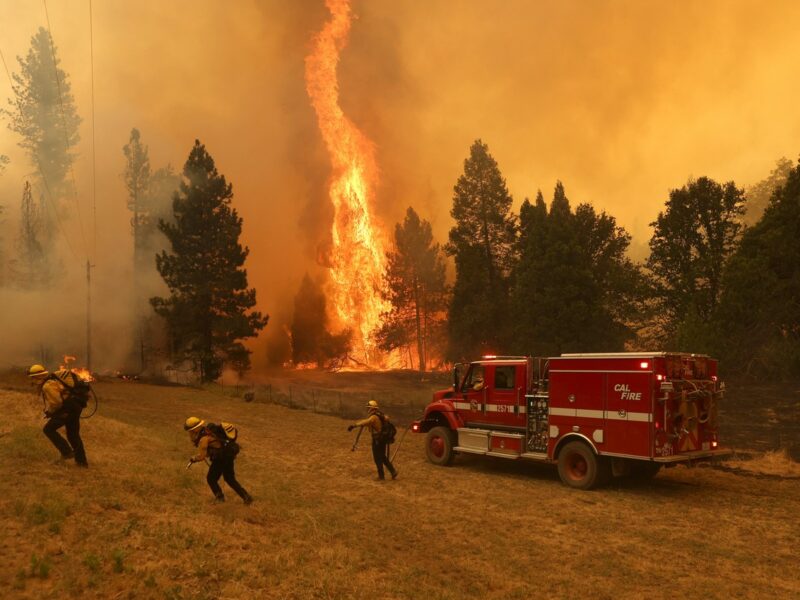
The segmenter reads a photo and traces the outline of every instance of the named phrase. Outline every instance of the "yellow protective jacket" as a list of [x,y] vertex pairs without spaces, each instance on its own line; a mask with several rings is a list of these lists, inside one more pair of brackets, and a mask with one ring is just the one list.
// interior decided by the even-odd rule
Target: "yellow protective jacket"
[[[381,419],[376,412],[366,418],[355,422],[355,426],[360,427],[367,427],[370,429],[373,439],[378,437],[382,429],[383,425]],[[388,420],[388,418],[385,414],[383,418]]]
[[49,416],[54,414],[61,410],[64,406],[64,402],[69,396],[70,391],[75,385],[75,376],[70,370],[62,369],[52,373],[46,379],[41,388],[41,392],[45,405],[45,413]]
[[197,443],[198,453],[193,459],[194,462],[200,462],[205,461],[206,457],[215,458],[217,454],[222,448],[222,443],[215,437],[206,431],[199,439]]
[[60,370],[55,372],[45,380],[41,388],[41,392],[45,405],[45,414],[52,415],[62,409],[65,400],[68,395],[68,386],[66,382],[68,371],[64,370]]

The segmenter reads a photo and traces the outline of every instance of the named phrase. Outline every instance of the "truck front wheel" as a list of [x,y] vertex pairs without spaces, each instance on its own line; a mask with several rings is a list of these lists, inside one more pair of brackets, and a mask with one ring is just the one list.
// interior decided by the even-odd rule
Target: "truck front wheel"
[[603,468],[608,465],[600,464],[600,457],[596,456],[590,447],[581,441],[574,441],[566,444],[561,450],[558,456],[558,473],[563,483],[574,488],[588,490],[603,482],[604,476]]
[[444,466],[451,464],[455,454],[453,449],[454,445],[455,437],[453,433],[449,428],[441,426],[437,426],[428,431],[425,439],[426,455],[429,461],[435,465]]

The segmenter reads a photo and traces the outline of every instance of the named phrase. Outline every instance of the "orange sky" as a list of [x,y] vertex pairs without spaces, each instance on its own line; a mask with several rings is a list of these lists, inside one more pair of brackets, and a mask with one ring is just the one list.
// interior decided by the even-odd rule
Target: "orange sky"
[[[612,214],[634,235],[635,255],[644,256],[649,228],[671,189],[701,175],[748,185],[766,176],[779,156],[799,156],[800,3],[715,1],[548,1],[354,0],[356,20],[340,66],[340,91],[345,112],[376,142],[381,179],[376,208],[389,229],[412,204],[444,242],[449,228],[452,189],[472,141],[480,136],[498,161],[517,204],[541,188],[548,200],[556,180],[561,179],[573,204],[586,201]],[[322,0],[152,1],[94,0],[94,27],[98,225],[96,261],[97,305],[112,305],[129,272],[131,247],[122,181],[123,147],[133,126],[140,128],[154,167],[170,162],[180,169],[195,138],[200,138],[234,187],[234,202],[244,220],[244,241],[252,248],[247,268],[262,309],[274,317],[267,330],[278,328],[306,269],[314,272],[314,250],[325,234],[330,216],[326,190],[328,161],[304,87],[304,60],[312,36],[327,16]],[[88,0],[49,0],[52,31],[84,121],[76,177],[85,229],[91,233],[91,155]],[[0,5],[0,48],[15,71],[14,56],[26,53],[31,35],[46,20],[41,2],[5,0]],[[7,205],[7,225],[12,224],[25,173],[30,171],[13,133],[0,128],[0,152],[13,160],[0,182],[0,204]],[[80,234],[75,224],[68,230],[78,256],[66,260],[77,274],[85,260]],[[78,294],[64,300],[78,315],[85,299]],[[9,97],[8,81],[0,73],[0,97]]]

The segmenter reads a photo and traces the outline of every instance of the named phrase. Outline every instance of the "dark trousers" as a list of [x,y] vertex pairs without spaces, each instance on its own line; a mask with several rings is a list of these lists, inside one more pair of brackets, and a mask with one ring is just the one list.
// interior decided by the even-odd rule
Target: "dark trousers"
[[[75,411],[62,411],[50,417],[43,429],[44,433],[53,444],[65,459],[74,454],[76,463],[84,466],[88,464],[83,443],[80,434],[80,416],[81,410]],[[57,430],[65,426],[66,431],[67,441],[62,437]]]
[[250,497],[246,490],[239,484],[235,477],[234,466],[234,457],[226,454],[224,452],[216,457],[212,458],[207,477],[208,484],[217,499],[223,499],[224,495],[219,484],[220,476],[242,499],[247,501]]
[[394,476],[396,472],[394,467],[388,457],[388,444],[377,440],[373,438],[372,447],[373,458],[376,465],[379,479],[385,479],[384,470],[384,465],[388,468],[389,472]]

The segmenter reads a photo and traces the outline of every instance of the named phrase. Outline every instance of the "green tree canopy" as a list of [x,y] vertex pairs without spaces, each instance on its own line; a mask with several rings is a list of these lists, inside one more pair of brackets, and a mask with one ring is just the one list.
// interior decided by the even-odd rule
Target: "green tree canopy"
[[174,223],[160,222],[159,227],[169,241],[171,252],[163,251],[156,256],[156,266],[171,292],[169,298],[153,297],[151,302],[156,312],[167,320],[175,359],[192,361],[198,370],[202,381],[212,381],[219,377],[225,362],[241,373],[249,367],[249,352],[239,340],[255,336],[267,323],[268,317],[251,310],[256,304],[256,291],[248,287],[244,263],[249,251],[239,243],[242,220],[230,205],[233,196],[232,187],[217,170],[213,160],[201,143],[196,140],[183,170],[184,179],[173,201]]
[[487,145],[478,140],[470,148],[470,156],[464,161],[464,172],[455,185],[451,215],[456,222],[450,232],[446,252],[455,258],[456,277],[448,316],[449,342],[448,356],[452,359],[476,355],[487,350],[497,350],[505,346],[510,326],[508,311],[509,303],[509,275],[514,263],[516,219],[511,210],[512,200],[495,159],[490,155]]
[[446,313],[447,291],[445,280],[445,267],[441,247],[434,241],[430,223],[420,219],[414,209],[409,206],[403,223],[395,226],[394,249],[387,253],[387,290],[384,297],[391,303],[391,308],[383,317],[383,323],[378,333],[379,348],[389,351],[415,345],[417,356],[417,367],[423,373],[426,369],[430,358],[429,351],[434,347],[441,349],[442,327]]
[[625,256],[631,237],[606,213],[597,214],[590,204],[580,204],[573,214],[562,184],[557,182],[549,214],[542,195],[538,193],[535,204],[525,201],[520,212],[519,260],[514,275],[513,302],[516,325],[512,346],[513,352],[542,355],[551,355],[572,351],[621,351],[626,341],[633,337],[632,325],[638,317],[643,289],[643,278],[640,269]]
[[657,220],[651,224],[655,230],[649,244],[652,251],[646,263],[654,278],[656,304],[662,319],[663,343],[695,351],[707,350],[709,337],[707,327],[717,305],[722,291],[722,274],[729,257],[736,247],[742,227],[740,220],[743,213],[743,192],[731,182],[722,185],[704,176],[671,191],[664,212],[659,213]]
[[723,281],[724,288],[715,320],[715,347],[727,372],[745,372],[755,376],[800,378],[800,242],[800,164],[789,171],[785,185],[776,189],[761,219],[743,234],[740,245],[728,262]]

